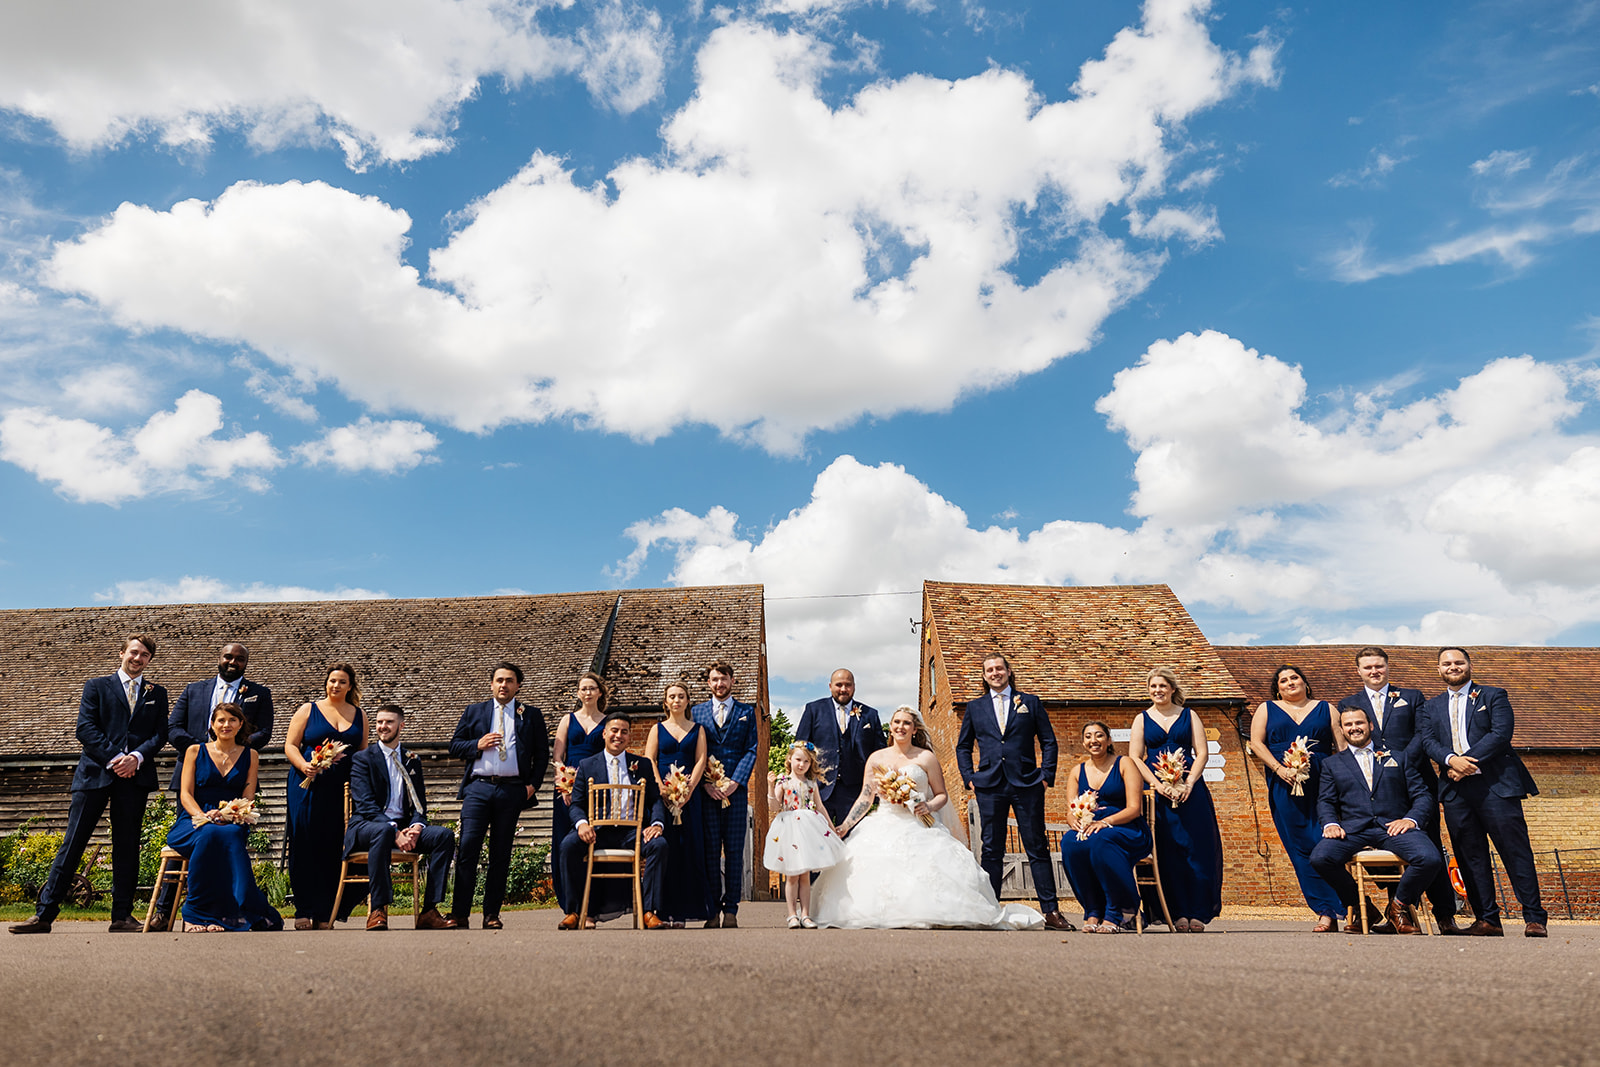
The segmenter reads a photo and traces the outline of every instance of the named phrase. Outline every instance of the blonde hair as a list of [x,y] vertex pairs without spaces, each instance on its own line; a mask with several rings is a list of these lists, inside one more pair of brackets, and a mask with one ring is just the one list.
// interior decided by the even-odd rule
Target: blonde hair
[[1162,666],[1151,669],[1147,675],[1147,685],[1150,680],[1160,676],[1172,687],[1171,702],[1180,707],[1185,705],[1185,694],[1176,674],[1171,668]]
[[[908,705],[900,705],[890,717],[890,723],[898,714],[905,713],[912,718],[914,726],[911,742],[915,746],[932,751],[933,746],[924,721],[916,709]],[[1000,657],[991,656],[991,659]]]
[[795,740],[789,746],[785,762],[786,772],[789,760],[795,750],[800,748],[808,755],[809,765],[804,776],[806,780],[826,784],[832,769],[820,761],[816,746],[809,741]]

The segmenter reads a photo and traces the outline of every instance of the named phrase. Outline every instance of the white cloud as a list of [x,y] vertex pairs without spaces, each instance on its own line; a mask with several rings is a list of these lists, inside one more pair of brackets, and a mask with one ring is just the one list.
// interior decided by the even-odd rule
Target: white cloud
[[242,0],[149,0],[136,4],[106,4],[83,0],[10,5],[0,43],[0,107],[45,120],[76,150],[104,146],[149,131],[170,145],[204,145],[218,128],[240,127],[263,149],[296,142],[338,142],[354,167],[371,158],[406,162],[446,148],[458,109],[488,77],[518,83],[576,70],[634,71],[633,80],[604,74],[590,84],[614,107],[637,108],[659,89],[659,53],[653,82],[647,75],[663,33],[618,32],[612,5],[601,9],[598,36],[615,47],[586,57],[582,44],[544,34],[535,22],[542,0],[277,0],[269,5]]
[[[476,432],[511,422],[563,417],[648,440],[693,422],[781,451],[797,449],[808,431],[846,425],[866,414],[943,410],[967,392],[995,387],[1089,346],[1105,318],[1155,277],[1165,250],[1106,237],[1099,222],[1116,204],[1151,215],[1150,238],[1212,239],[1217,224],[1204,206],[1163,209],[1174,127],[1244,87],[1275,78],[1270,45],[1242,57],[1221,51],[1207,36],[1205,0],[1151,0],[1142,27],[1120,30],[1101,58],[1083,65],[1071,99],[1047,103],[1019,72],[994,69],[956,82],[917,76],[871,85],[838,109],[824,101],[818,85],[833,60],[814,38],[738,21],[715,30],[697,57],[697,93],[664,127],[664,154],[619,163],[606,185],[578,186],[560,160],[538,153],[515,179],[471,205],[448,245],[430,253],[427,283],[402,259],[410,217],[378,201],[316,183],[236,184],[211,204],[188,200],[165,212],[125,203],[102,227],[57,248],[43,275],[57,288],[90,296],[131,329],[169,328],[253,348],[305,380],[328,381],[377,412],[405,410]],[[1030,285],[1011,274],[1025,232],[1037,229],[1072,252]]]
[[173,410],[154,413],[143,426],[120,433],[86,420],[62,418],[41,407],[13,408],[0,417],[0,459],[16,464],[76,502],[114,504],[159,492],[196,491],[222,480],[234,480],[248,488],[260,489],[264,484],[258,472],[271,470],[283,462],[264,434],[253,432],[226,438],[216,436],[223,428],[221,400],[193,389],[179,398]]
[[59,382],[63,405],[80,414],[93,415],[142,410],[149,406],[152,383],[136,368],[119,363],[87,367],[64,378]]
[[1496,260],[1514,270],[1524,269],[1534,261],[1533,247],[1550,240],[1556,235],[1550,228],[1541,224],[1530,224],[1511,228],[1491,227],[1431,245],[1411,255],[1390,259],[1371,260],[1364,240],[1353,243],[1332,256],[1333,275],[1341,281],[1362,282],[1385,276],[1404,274],[1429,267],[1446,266],[1477,259]]
[[438,461],[428,454],[439,444],[439,438],[419,423],[408,421],[375,421],[363,416],[357,423],[329,430],[321,439],[295,447],[295,454],[311,465],[328,465],[348,473],[369,470],[390,474],[413,469],[423,463]]
[[1486,157],[1472,163],[1469,168],[1475,175],[1482,176],[1494,174],[1503,175],[1511,175],[1528,169],[1532,162],[1532,152],[1524,150],[1515,151],[1507,150],[1496,150]]
[[593,95],[618,111],[631,113],[660,94],[664,74],[666,54],[671,44],[670,34],[665,30],[659,13],[644,6],[614,2],[602,7],[591,26],[580,31],[579,38],[585,57],[580,76]]
[[308,381],[304,375],[275,375],[257,366],[246,357],[239,356],[230,360],[230,365],[246,373],[245,386],[249,392],[272,409],[285,416],[307,422],[315,422],[318,417],[316,410],[304,397],[315,389],[314,382]]
[[1390,173],[1398,166],[1408,161],[1410,157],[1399,155],[1392,155],[1386,150],[1375,148],[1369,151],[1369,155],[1363,166],[1353,171],[1341,172],[1328,180],[1329,185],[1336,188],[1358,187],[1363,188],[1375,188],[1381,186]]
[[151,579],[118,582],[110,589],[96,595],[96,599],[122,604],[230,603],[385,599],[389,595],[382,591],[341,587],[329,591],[290,585],[274,585],[258,582],[238,586],[212,577],[186,575],[173,582]]

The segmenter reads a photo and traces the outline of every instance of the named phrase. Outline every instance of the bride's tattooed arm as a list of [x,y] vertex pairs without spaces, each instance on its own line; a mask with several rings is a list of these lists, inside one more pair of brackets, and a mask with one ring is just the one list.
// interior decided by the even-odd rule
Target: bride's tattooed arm
[[845,836],[871,809],[874,798],[872,780],[865,782],[858,798],[837,830],[841,837]]

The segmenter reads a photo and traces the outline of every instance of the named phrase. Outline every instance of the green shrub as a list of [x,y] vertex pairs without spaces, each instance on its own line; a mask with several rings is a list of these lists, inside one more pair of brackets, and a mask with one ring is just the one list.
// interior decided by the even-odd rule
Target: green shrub
[[0,890],[11,881],[9,871],[12,859],[33,827],[40,819],[36,816],[28,819],[13,831],[0,837]]
[[781,709],[774,709],[769,728],[769,744],[768,761],[769,775],[775,777],[786,773],[787,759],[789,747],[795,739],[794,727]]
[[289,891],[289,883],[287,871],[282,870],[274,863],[267,860],[253,864],[253,873],[257,884],[274,908],[284,909]]
[[154,885],[159,867],[161,850],[165,845],[167,835],[177,817],[176,806],[171,795],[163,792],[156,794],[155,798],[146,805],[141,830],[140,863],[138,885]]
[[552,895],[548,865],[549,844],[541,844],[514,849],[512,855],[508,874],[507,899],[509,903],[541,903]]
[[24,899],[36,898],[47,880],[50,867],[64,840],[64,834],[60,832],[34,832],[26,835],[14,853],[8,868],[8,881],[20,890]]

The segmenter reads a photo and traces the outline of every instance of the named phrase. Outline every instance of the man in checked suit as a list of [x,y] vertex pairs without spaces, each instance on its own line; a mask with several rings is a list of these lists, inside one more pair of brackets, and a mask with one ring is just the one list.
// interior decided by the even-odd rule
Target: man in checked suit
[[748,814],[748,784],[755,765],[758,734],[756,707],[733,699],[734,668],[720,659],[708,668],[707,679],[713,698],[692,708],[692,718],[701,725],[708,738],[708,758],[719,759],[728,778],[718,787],[706,780],[702,786],[708,796],[702,805],[706,850],[707,928],[737,928],[737,909],[742,896],[743,863]]
[[71,804],[63,842],[53,862],[33,918],[9,928],[12,934],[48,933],[79,867],[84,850],[106,807],[110,806],[113,887],[110,932],[141,932],[143,924],[132,917],[132,899],[138,879],[142,820],[149,792],[157,787],[154,758],[167,739],[168,701],[166,690],[142,676],[157,647],[154,639],[146,635],[133,635],[124,640],[118,672],[86,681],[81,698],[75,734],[84,749],[71,783]]
[[885,747],[886,742],[878,711],[854,700],[856,686],[852,672],[842,668],[833,672],[830,681],[830,697],[810,702],[805,706],[795,730],[796,740],[811,742],[815,746],[818,762],[831,769],[829,779],[819,785],[824,805],[836,826],[844,822],[863,785],[865,763],[872,753]]

